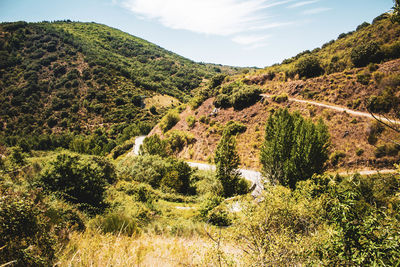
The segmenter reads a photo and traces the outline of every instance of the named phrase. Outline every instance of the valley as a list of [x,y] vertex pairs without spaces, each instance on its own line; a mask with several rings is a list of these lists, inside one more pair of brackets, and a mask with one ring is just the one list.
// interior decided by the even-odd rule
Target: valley
[[229,66],[195,62],[147,41],[103,24],[71,21],[0,22],[0,266],[333,266],[397,266],[400,258],[400,3],[396,0],[392,11],[378,16],[370,23],[364,22],[353,31],[339,35],[336,39],[265,68]]

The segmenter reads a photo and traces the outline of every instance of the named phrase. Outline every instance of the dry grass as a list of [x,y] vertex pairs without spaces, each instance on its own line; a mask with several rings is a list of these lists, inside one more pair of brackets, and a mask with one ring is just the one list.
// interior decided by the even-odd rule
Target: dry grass
[[157,109],[162,108],[168,108],[172,106],[177,106],[181,103],[176,98],[166,95],[156,95],[150,98],[146,98],[144,101],[146,108],[148,108],[148,109],[153,106],[157,108]]
[[223,245],[219,255],[214,243],[211,239],[198,237],[185,238],[179,237],[170,237],[144,234],[138,237],[130,237],[121,235],[101,234],[95,231],[87,231],[84,233],[72,233],[69,244],[59,253],[59,262],[55,265],[60,266],[212,266],[219,265],[220,260],[223,266],[232,265],[241,265],[236,263],[240,256],[240,252],[232,246]]

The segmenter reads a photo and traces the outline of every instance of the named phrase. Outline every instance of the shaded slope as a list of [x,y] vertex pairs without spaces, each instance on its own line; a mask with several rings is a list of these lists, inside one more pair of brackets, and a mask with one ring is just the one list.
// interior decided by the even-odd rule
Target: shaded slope
[[[199,64],[174,54],[146,41],[101,24],[72,22],[65,21],[50,23],[29,23],[21,22],[0,24],[0,135],[8,139],[14,136],[28,136],[66,132],[84,133],[100,126],[108,129],[114,125],[110,135],[115,137],[131,124],[142,121],[153,124],[166,109],[161,108],[152,113],[143,108],[143,97],[150,97],[157,94],[167,94],[183,100],[190,96],[191,90],[198,86],[205,80],[220,72],[236,73],[235,68],[206,64]],[[16,142],[8,140],[8,145]]]

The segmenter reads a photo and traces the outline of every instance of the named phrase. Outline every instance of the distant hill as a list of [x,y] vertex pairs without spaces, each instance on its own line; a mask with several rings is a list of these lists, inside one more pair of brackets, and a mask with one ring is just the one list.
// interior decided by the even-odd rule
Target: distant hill
[[[398,140],[398,134],[377,124],[374,119],[322,107],[311,103],[326,104],[361,111],[368,115],[368,109],[394,120],[400,119],[400,24],[390,22],[390,14],[383,14],[375,19],[372,24],[362,23],[355,32],[340,35],[337,40],[329,42],[321,48],[302,53],[277,65],[232,76],[222,76],[200,90],[192,103],[193,110],[187,110],[181,114],[181,121],[171,130],[181,130],[194,137],[195,143],[190,144],[179,152],[179,157],[201,161],[212,160],[212,156],[225,126],[230,121],[236,121],[245,125],[244,132],[237,136],[239,154],[243,167],[259,168],[259,149],[264,137],[264,126],[268,116],[278,108],[289,108],[315,120],[322,118],[328,126],[332,140],[331,169],[344,168],[363,168],[367,167],[380,168],[390,167],[400,159],[400,147],[389,140]],[[313,75],[300,75],[299,70],[305,66],[308,71]],[[261,100],[260,93],[270,96]],[[189,125],[188,120],[197,122]],[[215,107],[222,109],[215,113]],[[153,132],[162,133],[156,128]]]
[[[190,97],[191,91],[203,82],[218,73],[235,74],[242,69],[218,65],[197,63],[168,51],[156,45],[113,28],[101,24],[61,21],[51,23],[47,22],[37,23],[16,22],[0,24],[0,136],[8,139],[12,136],[27,136],[66,132],[84,133],[88,129],[111,124],[120,125],[114,132],[121,132],[129,125],[143,120],[153,124],[164,110],[149,111],[143,108],[143,98],[161,94],[166,94],[184,101]],[[13,141],[5,140],[12,145]]]

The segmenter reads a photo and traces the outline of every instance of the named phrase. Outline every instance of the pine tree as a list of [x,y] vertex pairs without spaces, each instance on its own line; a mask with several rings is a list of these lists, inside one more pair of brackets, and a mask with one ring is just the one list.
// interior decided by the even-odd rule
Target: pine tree
[[225,197],[230,197],[236,194],[240,180],[240,173],[238,168],[240,161],[236,148],[236,142],[234,137],[224,133],[217,147],[214,160],[216,165],[216,174],[217,178],[222,184]]
[[270,115],[267,123],[265,133],[265,139],[260,152],[260,160],[263,167],[263,175],[274,183],[278,182],[285,186],[289,186],[291,188],[295,188],[297,181],[308,179],[315,173],[322,173],[325,167],[325,163],[328,158],[329,134],[326,126],[321,119],[316,125],[310,120],[306,120],[297,112],[292,114],[286,109],[281,109]]

